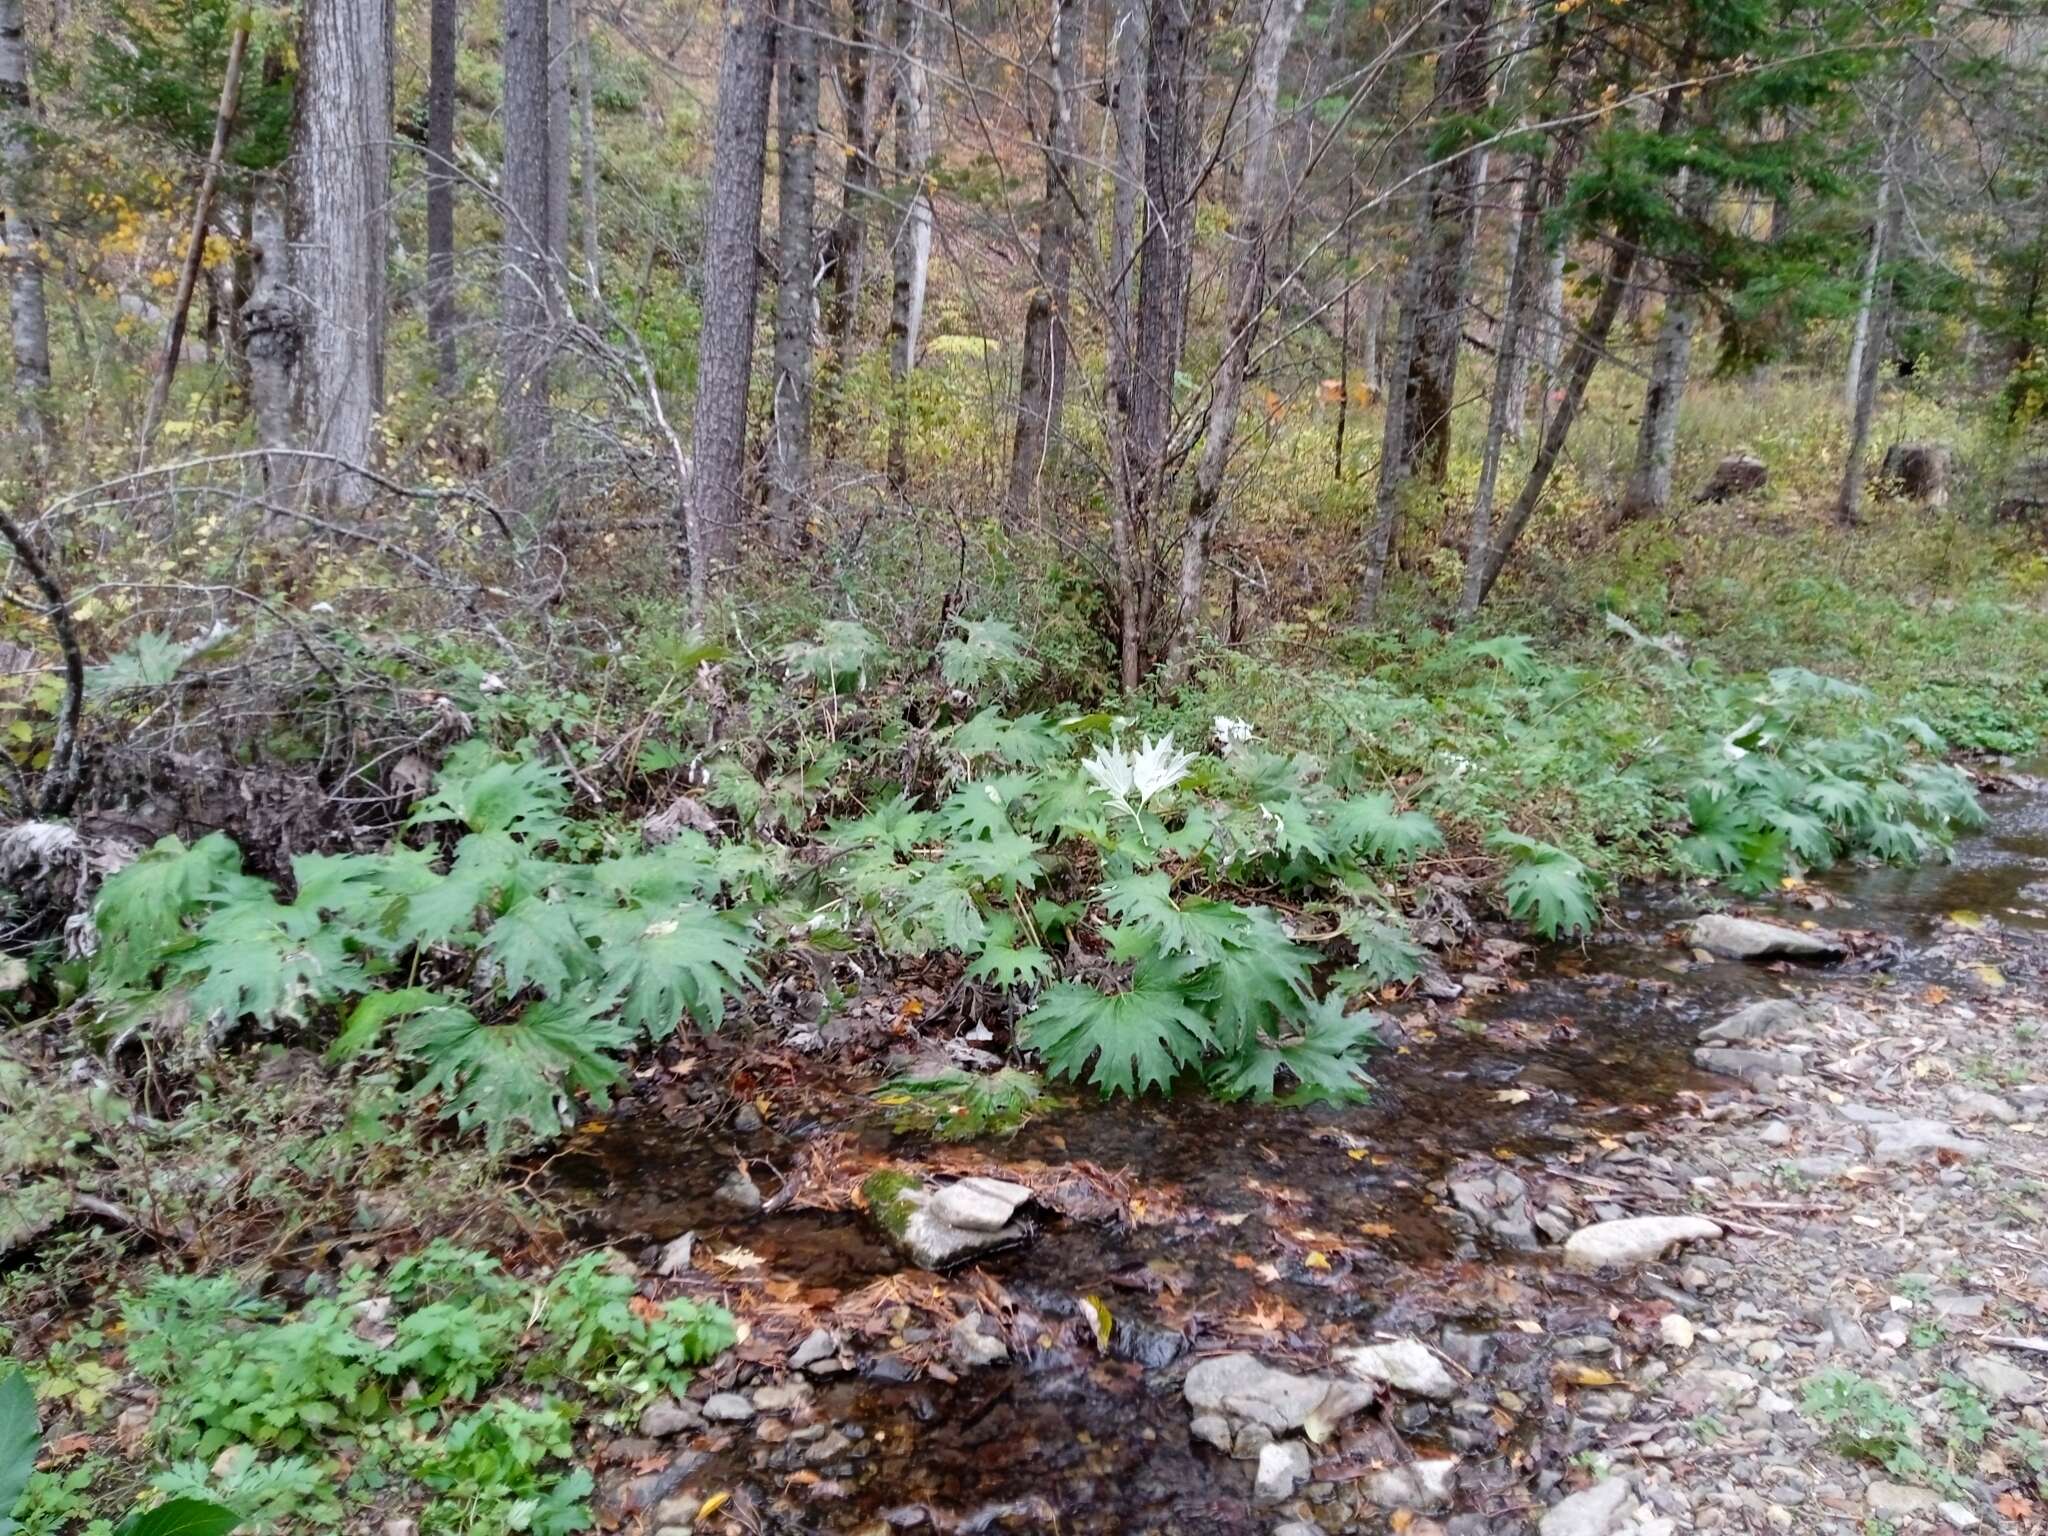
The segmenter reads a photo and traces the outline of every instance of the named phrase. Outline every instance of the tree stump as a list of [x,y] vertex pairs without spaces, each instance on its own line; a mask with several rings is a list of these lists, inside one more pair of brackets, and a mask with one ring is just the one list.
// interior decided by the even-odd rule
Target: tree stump
[[1954,452],[1949,445],[1935,442],[1906,442],[1892,444],[1886,451],[1878,477],[1887,493],[1936,507],[1947,505]]
[[1768,479],[1768,469],[1761,459],[1747,452],[1739,452],[1722,458],[1709,479],[1694,498],[1696,503],[1718,503],[1763,489]]

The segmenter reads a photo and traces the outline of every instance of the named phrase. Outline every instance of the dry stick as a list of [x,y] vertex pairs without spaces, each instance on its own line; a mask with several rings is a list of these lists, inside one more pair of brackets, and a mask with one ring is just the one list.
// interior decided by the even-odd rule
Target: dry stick
[[237,25],[231,43],[208,156],[196,200],[186,253],[155,383],[147,407],[137,449],[138,469],[146,460],[148,450],[163,415],[185,335],[189,309],[201,266],[214,192],[236,111],[250,28],[245,18]]
[[64,659],[65,693],[58,712],[58,723],[41,789],[33,810],[38,817],[61,816],[69,811],[80,787],[81,775],[78,741],[85,681],[83,655],[73,626],[69,600],[17,523],[5,512],[0,510],[0,538],[4,538],[49,603],[48,613]]

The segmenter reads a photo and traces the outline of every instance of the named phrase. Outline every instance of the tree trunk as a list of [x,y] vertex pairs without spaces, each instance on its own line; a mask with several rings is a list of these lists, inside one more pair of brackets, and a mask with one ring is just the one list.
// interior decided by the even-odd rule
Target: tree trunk
[[[1418,239],[1414,341],[1405,385],[1410,398],[1403,452],[1387,462],[1400,478],[1419,473],[1431,485],[1441,484],[1448,463],[1457,371],[1461,350],[1478,208],[1477,192],[1486,157],[1467,152],[1427,178]],[[1489,94],[1492,0],[1455,0],[1445,19],[1446,30],[1438,65],[1436,88],[1442,112],[1475,118],[1485,111]]]
[[1114,37],[1115,72],[1113,106],[1115,133],[1111,227],[1109,317],[1113,407],[1119,416],[1127,414],[1131,406],[1131,361],[1134,355],[1136,301],[1138,289],[1137,211],[1144,184],[1145,133],[1144,128],[1147,23],[1146,0],[1118,0]]
[[263,462],[265,490],[272,502],[290,501],[297,481],[296,461],[281,451],[291,447],[293,402],[305,328],[292,277],[291,252],[279,190],[268,177],[259,181],[253,200],[250,226],[251,286],[242,317],[250,380],[250,398],[258,445],[267,452]]
[[573,91],[574,33],[571,0],[547,0],[547,253],[554,282],[550,284],[551,317],[557,317],[564,275],[568,272],[572,102]]
[[1155,554],[1150,521],[1165,492],[1176,375],[1180,365],[1193,256],[1194,181],[1199,165],[1209,0],[1151,0],[1147,54],[1144,169],[1146,216],[1137,255],[1139,274],[1131,365],[1131,400],[1119,487],[1125,524],[1119,539],[1120,676],[1126,690],[1135,689],[1144,674],[1154,602]]
[[692,613],[701,616],[707,595],[733,561],[746,508],[744,481],[747,414],[758,292],[758,246],[762,207],[765,151],[776,42],[776,20],[762,0],[742,0],[727,12],[721,50],[712,171],[706,222],[692,480],[686,492],[685,527]]
[[[1670,503],[1680,410],[1689,374],[1690,357],[1702,298],[1690,274],[1665,264],[1670,285],[1642,408],[1634,467],[1615,520],[1615,526],[1640,517],[1663,515]],[[1711,190],[1705,178],[1679,172],[1690,183],[1681,193],[1681,207],[1688,219],[1703,220],[1709,212]]]
[[1046,166],[1046,194],[1039,232],[1036,283],[1027,308],[1022,342],[1016,424],[1005,511],[1005,521],[1013,530],[1029,523],[1040,480],[1057,444],[1070,354],[1068,335],[1073,246],[1081,218],[1076,119],[1077,85],[1085,24],[1085,0],[1055,0],[1049,41],[1050,85],[1043,150]]
[[554,222],[550,204],[553,181],[551,73],[549,54],[549,17],[554,0],[503,0],[503,158],[501,183],[504,207],[502,319],[504,372],[501,398],[502,458],[510,500],[531,516],[546,500],[551,429],[548,370],[550,318],[557,275],[551,261]]
[[1880,268],[1885,255],[1883,247],[1893,189],[1891,175],[1888,169],[1879,184],[1875,216],[1861,274],[1859,303],[1853,324],[1851,342],[1844,379],[1844,404],[1853,416],[1862,397],[1863,362],[1869,345],[1873,311],[1876,305]]
[[1232,266],[1230,309],[1222,354],[1211,394],[1202,455],[1198,463],[1181,553],[1177,612],[1169,662],[1184,660],[1198,631],[1209,546],[1223,511],[1222,491],[1258,323],[1264,309],[1280,72],[1305,0],[1272,0],[1255,45],[1245,122],[1237,247]]
[[571,20],[575,41],[575,86],[581,148],[580,182],[582,199],[581,230],[586,283],[593,302],[600,296],[602,252],[599,207],[599,157],[594,104],[594,60],[589,17],[572,5]]
[[1543,204],[1541,156],[1532,152],[1523,159],[1519,212],[1511,240],[1508,290],[1505,298],[1488,427],[1471,514],[1467,545],[1467,582],[1481,569],[1471,556],[1491,544],[1494,500],[1502,457],[1517,412],[1516,379],[1526,377],[1525,357],[1533,321],[1531,298],[1535,283]]
[[[1410,481],[1419,474],[1429,486],[1440,485],[1447,467],[1457,374],[1478,207],[1475,193],[1483,170],[1483,156],[1467,152],[1424,176],[1412,262],[1403,284],[1401,326],[1385,420],[1375,511],[1356,611],[1359,623],[1371,623],[1382,594]],[[1475,116],[1486,109],[1493,0],[1457,0],[1445,10],[1435,81],[1436,98],[1446,112]]]
[[36,445],[46,444],[51,436],[50,395],[52,380],[39,236],[29,212],[34,176],[34,126],[29,91],[29,59],[22,0],[0,0],[0,210],[5,210],[0,232],[6,248],[9,273],[13,382],[21,430]]
[[1894,282],[1884,266],[1892,259],[1903,226],[1904,196],[1893,183],[1897,150],[1889,154],[1881,195],[1882,216],[1873,237],[1864,305],[1860,315],[1856,373],[1853,383],[1851,432],[1835,509],[1835,521],[1842,527],[1853,527],[1859,522],[1866,455],[1880,387],[1881,371],[1894,296]]
[[836,440],[840,417],[840,387],[851,358],[865,274],[867,219],[877,180],[876,158],[882,91],[876,88],[881,78],[873,55],[878,46],[888,0],[853,0],[853,23],[842,66],[843,136],[845,145],[839,214],[826,240],[821,264],[830,287],[822,318],[829,349],[815,398],[816,429],[830,442]]
[[[295,163],[292,176],[294,279],[305,300],[303,348],[299,355],[300,418],[310,448],[352,465],[368,465],[373,456],[375,421],[383,402],[385,292],[392,122],[392,22],[389,0],[307,0],[299,56]],[[373,486],[361,477],[328,465],[312,472],[317,494],[351,506],[368,500]]]
[[819,0],[785,0],[778,87],[778,169],[779,191],[773,392],[770,410],[772,442],[767,512],[777,546],[788,551],[796,546],[799,507],[808,490],[813,344],[813,300],[817,241],[815,227],[815,167],[819,112],[819,34],[825,18]]
[[891,489],[902,495],[908,484],[909,381],[916,359],[925,298],[933,230],[933,211],[926,179],[932,154],[932,125],[921,0],[896,0],[896,94],[895,163],[899,225],[892,248],[893,279],[889,331],[891,413],[886,470]]
[[434,353],[437,385],[445,396],[454,394],[460,381],[456,334],[458,322],[455,299],[455,192],[454,137],[456,110],[456,65],[459,46],[458,0],[431,0],[427,101],[426,214],[428,259],[427,322]]
[[1629,242],[1619,247],[1613,256],[1593,312],[1573,349],[1561,399],[1547,427],[1520,494],[1491,543],[1468,551],[1466,580],[1460,603],[1461,618],[1473,617],[1492,589],[1518,537],[1534,511],[1562,452],[1627,291],[1637,256],[1637,247]]
[[1564,345],[1567,328],[1565,278],[1568,252],[1566,242],[1561,239],[1549,253],[1541,296],[1540,343],[1537,349],[1535,381],[1540,384],[1536,415],[1539,438],[1547,429],[1552,407],[1552,399],[1562,376]]
[[178,366],[191,303],[203,265],[205,242],[211,219],[214,194],[227,141],[236,114],[249,32],[243,24],[232,35],[208,156],[202,174],[164,344],[144,418],[138,446],[138,469],[144,460],[168,402],[169,392]]

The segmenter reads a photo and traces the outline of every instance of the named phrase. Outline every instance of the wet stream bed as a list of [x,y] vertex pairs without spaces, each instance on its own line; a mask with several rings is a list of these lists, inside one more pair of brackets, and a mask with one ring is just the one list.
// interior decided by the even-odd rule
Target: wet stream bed
[[[1191,1358],[1229,1348],[1309,1371],[1335,1346],[1390,1335],[1427,1337],[1482,1388],[1443,1403],[1389,1398],[1321,1449],[1310,1494],[1327,1530],[1384,1530],[1386,1514],[1355,1495],[1375,1468],[1438,1449],[1463,1457],[1457,1511],[1512,1524],[1557,1448],[1563,1416],[1599,1409],[1555,1389],[1557,1339],[1639,1326],[1609,1287],[1557,1265],[1552,1245],[1573,1220],[1689,1209],[1684,1185],[1655,1166],[1625,1191],[1610,1177],[1615,1158],[1653,1157],[1659,1117],[1729,1086],[1692,1063],[1701,1025],[1758,999],[1981,983],[1945,940],[1962,928],[2048,929],[2048,792],[2023,782],[1985,799],[1993,822],[1944,865],[1838,871],[1776,915],[1869,935],[1840,966],[1706,962],[1676,937],[1703,893],[1661,887],[1624,893],[1594,942],[1532,952],[1497,975],[1466,977],[1466,996],[1395,1012],[1368,1105],[1307,1111],[1219,1103],[1194,1094],[1111,1105],[1076,1095],[1011,1138],[943,1150],[947,1171],[1084,1170],[1115,1211],[1092,1221],[1033,1205],[1026,1240],[943,1277],[913,1270],[846,1200],[778,1200],[782,1181],[815,1182],[821,1163],[927,1165],[943,1151],[872,1118],[788,1128],[771,1111],[759,1127],[695,1129],[629,1110],[554,1159],[548,1173],[589,1232],[652,1261],[687,1249],[689,1285],[734,1297],[751,1335],[704,1387],[747,1391],[794,1376],[811,1389],[800,1407],[646,1446],[610,1488],[624,1529],[674,1529],[715,1493],[743,1529],[1263,1533],[1276,1519],[1252,1501],[1252,1466],[1192,1439],[1180,1382]],[[1535,1251],[1503,1251],[1461,1210],[1448,1185],[1505,1167],[1558,1201]],[[977,1311],[1009,1358],[970,1368],[948,1349],[949,1324]],[[769,1195],[763,1211],[737,1211],[717,1190],[742,1165]],[[804,1370],[788,1362],[822,1328],[832,1347]]]

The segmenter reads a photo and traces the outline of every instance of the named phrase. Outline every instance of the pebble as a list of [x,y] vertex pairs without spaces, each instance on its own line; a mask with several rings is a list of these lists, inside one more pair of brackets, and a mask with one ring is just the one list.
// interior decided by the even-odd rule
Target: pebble
[[1336,1351],[1333,1357],[1355,1376],[1364,1380],[1384,1383],[1400,1391],[1437,1400],[1448,1400],[1456,1394],[1457,1383],[1435,1354],[1418,1340],[1404,1339],[1382,1344],[1362,1345]]
[[1575,1231],[1563,1246],[1566,1267],[1581,1270],[1595,1270],[1612,1265],[1639,1264],[1661,1258],[1668,1250],[1684,1242],[1720,1238],[1724,1231],[1718,1224],[1697,1216],[1642,1216],[1602,1222]]
[[755,1417],[755,1406],[744,1396],[736,1392],[722,1392],[713,1395],[704,1402],[702,1410],[705,1418],[718,1422],[745,1422]]
[[1254,1486],[1255,1501],[1266,1503],[1278,1502],[1292,1496],[1297,1486],[1308,1477],[1310,1460],[1306,1445],[1298,1441],[1271,1442],[1260,1450]]
[[701,1426],[704,1421],[703,1413],[696,1404],[686,1399],[669,1397],[655,1401],[642,1414],[638,1427],[641,1435],[651,1439],[666,1438]]
[[1633,1488],[1628,1476],[1614,1476],[1592,1487],[1571,1495],[1551,1507],[1539,1520],[1539,1536],[1607,1536],[1621,1527],[1623,1513],[1633,1497]]

